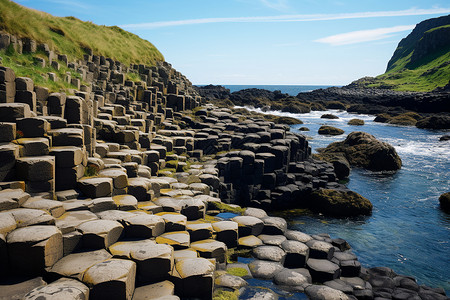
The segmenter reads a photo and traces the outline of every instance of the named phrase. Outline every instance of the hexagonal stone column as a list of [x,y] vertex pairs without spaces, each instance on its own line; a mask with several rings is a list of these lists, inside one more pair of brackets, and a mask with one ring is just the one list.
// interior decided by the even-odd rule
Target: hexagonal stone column
[[212,239],[206,239],[208,240],[203,240],[191,243],[190,247],[194,249],[199,253],[201,257],[208,258],[213,258],[220,263],[224,263],[226,260],[226,256],[227,246],[222,242]]
[[303,243],[297,241],[291,240],[285,240],[281,245],[283,249],[286,253],[286,257],[284,262],[284,266],[290,268],[304,268],[305,264],[309,257],[309,248]]
[[80,190],[86,197],[93,198],[97,198],[111,196],[113,188],[113,179],[109,178],[99,178],[93,177],[91,178],[83,178],[78,181],[78,186]]
[[172,246],[163,244],[155,244],[152,245],[148,244],[144,247],[137,247],[131,250],[130,255],[132,260],[136,262],[137,266],[137,280],[141,283],[150,282],[154,282],[159,280],[163,280],[168,278],[173,267],[174,261],[174,251]]
[[188,259],[182,259],[175,264],[173,275],[173,281],[175,284],[175,290],[177,295],[187,298],[192,297],[192,298],[211,299],[214,285],[213,276],[215,265],[205,258],[190,258]]
[[219,241],[224,242],[227,246],[228,248],[232,248],[237,246],[238,234],[238,223],[231,221],[218,221],[220,222],[211,223],[213,228],[216,233],[216,239]]
[[232,218],[232,222],[233,221],[239,224],[238,225],[239,236],[242,237],[250,235],[259,236],[257,235],[261,234],[264,228],[264,224],[263,221],[258,218],[250,216],[239,216]]
[[83,282],[90,286],[91,290],[89,298],[93,300],[98,299],[113,299],[122,300],[124,299],[131,300],[135,289],[136,264],[132,261],[119,259],[110,259],[94,265],[86,271],[83,277]]
[[134,238],[147,238],[156,237],[160,235],[164,232],[165,224],[164,219],[161,217],[156,215],[142,214],[134,215],[124,218],[122,222],[125,228],[125,233],[127,237]]
[[318,282],[322,283],[326,281],[330,281],[339,277],[340,275],[340,271],[339,266],[325,259],[315,259],[311,258],[307,261],[306,265],[311,274],[313,282]]
[[10,264],[13,271],[22,274],[27,274],[31,275],[36,274],[42,274],[45,268],[53,266],[63,255],[63,244],[62,233],[57,227],[48,225],[36,225],[17,229],[11,232],[7,236],[7,244]]
[[102,249],[107,248],[111,245],[115,243],[120,237],[123,230],[123,226],[119,222],[110,220],[94,220],[83,223],[78,226],[78,230],[82,233],[82,239],[81,237],[83,247],[87,249]]
[[24,296],[23,300],[36,300],[43,299],[50,300],[69,299],[80,300],[84,299],[88,299],[89,295],[89,288],[85,285],[77,280],[65,278],[60,279],[47,285],[41,286],[34,289],[29,292]]

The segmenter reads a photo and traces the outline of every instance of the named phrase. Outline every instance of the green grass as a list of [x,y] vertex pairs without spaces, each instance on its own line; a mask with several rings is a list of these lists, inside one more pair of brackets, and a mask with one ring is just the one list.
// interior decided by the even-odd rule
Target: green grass
[[73,17],[56,17],[46,13],[26,8],[11,1],[7,0],[0,0],[0,29],[21,38],[27,37],[34,39],[39,43],[47,43],[51,49],[59,53],[68,55],[69,60],[79,59],[85,54],[87,48],[92,49],[93,53],[97,55],[102,55],[119,61],[125,64],[136,63],[141,63],[154,66],[157,61],[163,61],[164,57],[151,43],[139,37],[116,26],[111,26],[97,25],[90,22],[85,22]]
[[[63,90],[73,89],[76,87],[71,84],[64,81],[64,76],[69,72],[71,77],[81,79],[81,75],[77,72],[61,64],[59,71],[50,66],[47,59],[45,68],[37,66],[34,62],[34,57],[46,58],[45,53],[39,52],[32,54],[19,54],[10,49],[7,50],[0,50],[0,57],[2,57],[2,62],[0,65],[13,69],[17,77],[27,77],[31,78],[36,86],[47,87],[52,92],[56,92]],[[47,79],[47,73],[50,72],[55,73],[58,79],[56,82]],[[82,85],[87,83],[81,81]]]

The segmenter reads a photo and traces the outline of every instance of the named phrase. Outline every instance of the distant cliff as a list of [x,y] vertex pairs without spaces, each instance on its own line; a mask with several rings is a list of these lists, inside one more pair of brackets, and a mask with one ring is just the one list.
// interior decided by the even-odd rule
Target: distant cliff
[[349,87],[362,88],[378,88],[391,89],[403,91],[431,91],[437,88],[441,88],[449,84],[450,76],[450,15],[426,20],[417,24],[413,31],[405,38],[401,40],[391,59],[388,63],[386,73],[375,78],[365,77],[358,80],[349,85]]

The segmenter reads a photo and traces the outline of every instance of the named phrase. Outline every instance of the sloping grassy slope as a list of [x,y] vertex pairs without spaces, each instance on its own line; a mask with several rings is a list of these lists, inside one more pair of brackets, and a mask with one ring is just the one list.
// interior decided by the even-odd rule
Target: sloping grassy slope
[[68,55],[70,59],[78,58],[82,58],[86,48],[92,49],[94,54],[101,55],[120,61],[125,64],[134,63],[143,63],[149,65],[153,65],[158,61],[164,60],[163,55],[149,42],[116,26],[109,27],[107,26],[96,25],[91,22],[84,22],[73,17],[55,17],[46,13],[26,8],[8,0],[0,0],[0,29],[20,37],[28,37],[36,40],[40,43],[47,43],[51,48],[59,53]]
[[374,78],[363,78],[353,83],[359,87],[379,88],[387,88],[402,91],[431,91],[438,87],[442,87],[448,84],[450,80],[450,15],[437,18],[426,20],[418,24],[414,30],[405,38],[401,41],[388,64],[387,69],[385,73]]

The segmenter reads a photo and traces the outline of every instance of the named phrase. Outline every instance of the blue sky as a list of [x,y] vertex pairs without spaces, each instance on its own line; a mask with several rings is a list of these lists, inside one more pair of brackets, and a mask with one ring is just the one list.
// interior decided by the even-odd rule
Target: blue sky
[[423,20],[450,14],[450,1],[446,0],[223,0],[108,0],[91,1],[87,0],[16,0],[19,4],[60,16],[72,16],[101,25],[117,25],[150,41],[162,52],[166,60],[196,84],[289,84],[344,85],[364,76],[374,76],[384,73],[387,63],[400,40],[412,31],[414,25]]

